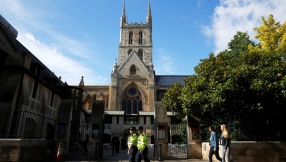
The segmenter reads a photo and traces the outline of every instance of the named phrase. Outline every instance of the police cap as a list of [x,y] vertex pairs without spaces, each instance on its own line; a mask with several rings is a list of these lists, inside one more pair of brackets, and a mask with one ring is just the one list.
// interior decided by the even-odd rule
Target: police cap
[[130,130],[136,130],[136,127],[130,127]]
[[143,125],[142,127],[141,125],[137,127],[137,130],[143,130]]

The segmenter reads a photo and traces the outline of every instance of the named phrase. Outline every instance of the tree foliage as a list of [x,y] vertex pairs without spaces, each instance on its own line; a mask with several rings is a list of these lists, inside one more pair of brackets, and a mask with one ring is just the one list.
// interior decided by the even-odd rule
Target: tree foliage
[[[277,27],[279,24],[272,21],[263,19],[263,25],[254,29],[259,33],[255,36],[262,42],[257,46],[250,40],[247,33],[238,32],[230,42],[228,49],[216,55],[210,54],[208,58],[202,60],[195,68],[196,74],[191,76],[185,80],[185,86],[183,87],[177,83],[169,89],[163,99],[163,105],[181,116],[188,115],[192,115],[201,119],[202,124],[207,125],[219,125],[223,123],[235,122],[237,130],[236,132],[237,138],[260,139],[286,137],[285,131],[277,126],[284,122],[286,110],[286,74],[285,47],[281,46],[284,42],[284,34],[278,38],[277,34],[264,34],[266,29],[280,32],[282,30]],[[272,43],[265,40],[274,40]]]
[[262,25],[258,27],[255,27],[254,30],[258,32],[257,33],[255,36],[260,42],[260,44],[256,46],[250,45],[249,47],[250,51],[257,51],[262,52],[260,51],[273,52],[284,52],[285,54],[286,48],[286,20],[281,26],[280,22],[276,22],[273,15],[271,13],[268,18],[268,20],[265,20],[263,16],[262,19]]

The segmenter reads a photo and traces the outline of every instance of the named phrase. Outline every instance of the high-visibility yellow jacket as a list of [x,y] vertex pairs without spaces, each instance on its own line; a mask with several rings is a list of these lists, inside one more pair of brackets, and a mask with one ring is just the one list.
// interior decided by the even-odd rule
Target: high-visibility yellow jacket
[[138,143],[137,144],[138,150],[143,151],[147,145],[147,138],[145,134],[143,133],[139,135],[138,139]]
[[130,134],[130,136],[128,138],[128,148],[129,148],[132,146],[130,145],[137,146],[138,138],[137,134],[133,133],[135,134]]

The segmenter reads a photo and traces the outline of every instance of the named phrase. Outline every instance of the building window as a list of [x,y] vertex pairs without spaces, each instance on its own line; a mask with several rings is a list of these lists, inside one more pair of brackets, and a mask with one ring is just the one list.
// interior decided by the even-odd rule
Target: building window
[[128,53],[128,56],[131,54],[132,50],[133,49],[129,49],[127,53]]
[[40,101],[42,100],[42,93],[43,89],[42,85],[39,85],[37,95],[37,100]]
[[136,69],[135,65],[131,65],[130,70],[130,75],[135,75],[136,73]]
[[156,92],[156,101],[162,101],[162,97],[163,99],[165,92],[166,94],[166,90],[164,90],[158,89]]
[[162,91],[159,95],[159,101],[162,101],[163,96],[164,98],[164,93]]
[[117,116],[117,124],[119,124],[119,116]]
[[125,114],[130,115],[138,115],[139,111],[142,111],[142,106],[143,106],[142,102],[142,98],[141,94],[138,89],[134,86],[130,86],[130,87],[126,89],[127,90],[123,93],[124,95],[122,97],[122,110],[125,111]]
[[143,57],[143,51],[144,50],[140,49],[138,51],[138,56],[142,61]]
[[142,44],[143,40],[143,34],[140,30],[139,35],[139,44]]
[[48,91],[48,101],[49,105],[48,103],[49,106],[51,102],[52,92],[50,91]]
[[32,96],[33,88],[34,84],[34,80],[31,78],[29,78],[29,84],[28,82],[29,86],[29,96]]
[[110,115],[105,115],[104,122],[106,124],[112,124],[112,116]]
[[125,116],[124,119],[124,124],[139,124],[139,120],[138,116]]
[[146,116],[144,116],[144,125],[146,125]]
[[58,97],[56,96],[54,96],[54,100],[53,107],[56,108],[57,108],[58,101]]
[[129,42],[127,43],[132,44],[133,44],[133,32],[129,32]]

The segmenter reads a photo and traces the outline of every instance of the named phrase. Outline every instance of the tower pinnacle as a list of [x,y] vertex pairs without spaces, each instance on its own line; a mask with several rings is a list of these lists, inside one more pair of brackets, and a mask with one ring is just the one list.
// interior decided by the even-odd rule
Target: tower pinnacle
[[152,21],[151,8],[150,1],[148,4],[148,8],[146,20],[148,27],[152,27]]
[[120,20],[120,28],[122,28],[123,27],[126,22],[127,24],[127,19],[125,13],[125,1],[123,4],[122,14]]
[[123,4],[122,15],[122,17],[125,16],[125,1]]
[[151,13],[151,9],[150,2],[148,2],[148,12],[147,17],[152,17]]

